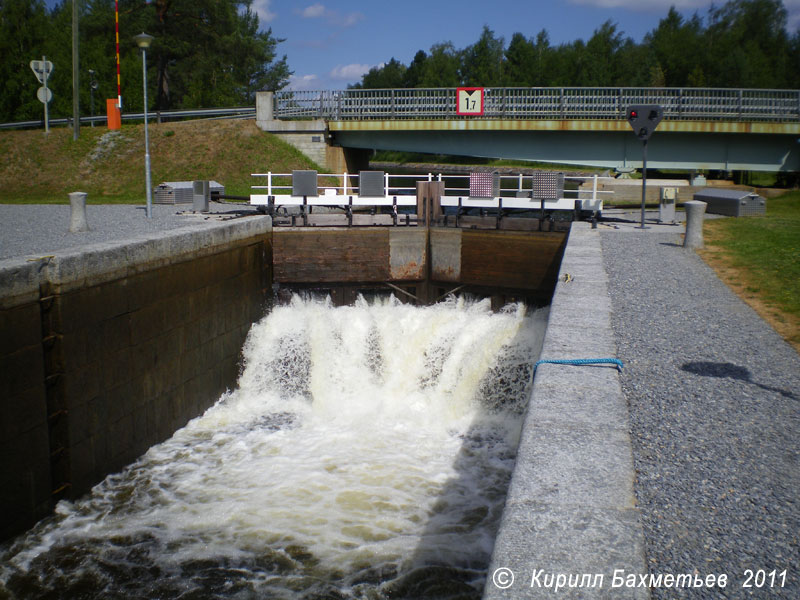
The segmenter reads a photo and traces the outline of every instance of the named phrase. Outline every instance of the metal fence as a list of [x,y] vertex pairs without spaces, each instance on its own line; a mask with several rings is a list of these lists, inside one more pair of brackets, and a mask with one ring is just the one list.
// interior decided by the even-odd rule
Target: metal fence
[[[233,119],[256,118],[256,107],[239,107],[235,108],[182,109],[148,112],[148,122],[155,122],[159,120],[198,119]],[[34,120],[30,121],[5,123],[0,124],[0,129],[14,129],[38,127],[44,127],[44,120]],[[105,125],[107,118],[105,114],[95,116],[80,116],[81,125],[94,123]],[[123,121],[143,121],[145,115],[141,112],[136,113],[123,113],[121,117]],[[71,125],[72,118],[49,118],[49,125]]]
[[664,108],[665,118],[675,120],[708,120],[794,122],[800,121],[800,90],[722,89],[699,88],[484,88],[484,113],[479,116],[457,115],[456,100],[457,88],[388,89],[329,91],[279,91],[274,94],[274,116],[279,119],[319,118],[333,120],[448,119],[624,119],[627,106],[635,104],[659,104]]

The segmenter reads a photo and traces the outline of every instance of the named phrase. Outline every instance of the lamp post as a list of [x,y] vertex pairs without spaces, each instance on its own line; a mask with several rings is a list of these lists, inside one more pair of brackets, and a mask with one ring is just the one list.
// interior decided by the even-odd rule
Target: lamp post
[[152,218],[152,201],[150,160],[149,149],[148,119],[147,110],[147,89],[146,66],[146,51],[154,38],[143,32],[133,38],[142,51],[143,63],[144,113],[145,137],[145,165],[146,187],[146,218]]

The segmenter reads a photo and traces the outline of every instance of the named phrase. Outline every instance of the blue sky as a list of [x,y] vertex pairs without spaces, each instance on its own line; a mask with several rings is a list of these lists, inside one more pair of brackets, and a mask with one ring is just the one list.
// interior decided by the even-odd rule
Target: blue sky
[[[295,89],[343,89],[350,83],[358,82],[367,70],[394,57],[407,65],[419,49],[427,51],[433,44],[449,41],[460,49],[477,41],[485,24],[508,43],[515,31],[532,38],[542,29],[547,30],[554,45],[579,39],[587,40],[606,19],[612,19],[624,34],[638,41],[655,27],[673,5],[686,17],[697,13],[704,18],[712,2],[705,0],[328,0],[254,0],[253,7],[259,15],[262,26],[271,26],[275,36],[286,38],[279,51],[287,55],[290,68],[295,72],[290,86]],[[800,0],[784,0],[793,28],[800,26]]]
[[[274,36],[287,39],[278,46],[279,55],[286,54],[290,68],[294,73],[290,86],[294,89],[345,89],[349,83],[357,83],[370,68],[396,58],[407,65],[419,49],[428,51],[433,44],[449,41],[459,50],[477,41],[485,24],[508,43],[516,31],[530,38],[546,28],[553,46],[578,39],[587,40],[602,23],[610,18],[625,35],[639,41],[659,23],[672,5],[687,18],[696,13],[705,18],[711,4],[710,0],[338,0],[253,0],[253,8],[258,14],[262,28],[272,27]],[[800,26],[800,0],[784,0],[792,32]],[[58,0],[46,0],[50,7]],[[726,0],[717,0],[717,6]]]

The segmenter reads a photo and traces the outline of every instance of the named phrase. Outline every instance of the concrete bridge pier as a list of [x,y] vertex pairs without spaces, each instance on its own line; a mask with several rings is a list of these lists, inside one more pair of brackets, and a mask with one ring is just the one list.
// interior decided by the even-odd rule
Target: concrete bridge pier
[[368,168],[371,149],[349,148],[333,145],[326,121],[322,119],[316,119],[301,121],[278,120],[274,118],[274,92],[257,92],[256,105],[256,124],[260,129],[273,134],[298,149],[329,173],[357,173]]

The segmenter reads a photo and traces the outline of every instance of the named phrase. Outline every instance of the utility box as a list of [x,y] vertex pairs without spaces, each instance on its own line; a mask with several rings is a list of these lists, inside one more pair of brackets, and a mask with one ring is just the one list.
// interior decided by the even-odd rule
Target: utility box
[[292,170],[292,196],[297,197],[318,197],[318,181],[317,183],[318,173],[316,170]]
[[500,194],[500,174],[495,172],[493,173],[470,173],[469,178],[469,198],[497,198]]
[[[179,182],[164,182],[160,184],[155,188],[153,202],[157,204],[169,204],[194,203],[194,181],[181,181]],[[225,189],[223,185],[215,181],[208,181],[209,193],[214,192],[224,195]]]
[[674,187],[662,187],[660,190],[659,213],[659,223],[675,223],[676,206],[678,195],[678,189]]
[[364,198],[382,198],[386,196],[385,183],[385,176],[384,171],[360,171],[359,176],[359,197]]
[[766,199],[755,193],[742,190],[734,190],[710,188],[694,194],[694,199],[707,203],[706,212],[712,214],[717,214],[736,217],[745,216],[762,216],[766,214]]
[[532,181],[532,198],[539,200],[558,200],[563,196],[564,184],[564,173],[560,172],[537,171],[533,174]]
[[193,210],[196,212],[209,212],[210,190],[210,182],[207,180],[197,180],[193,182]]

